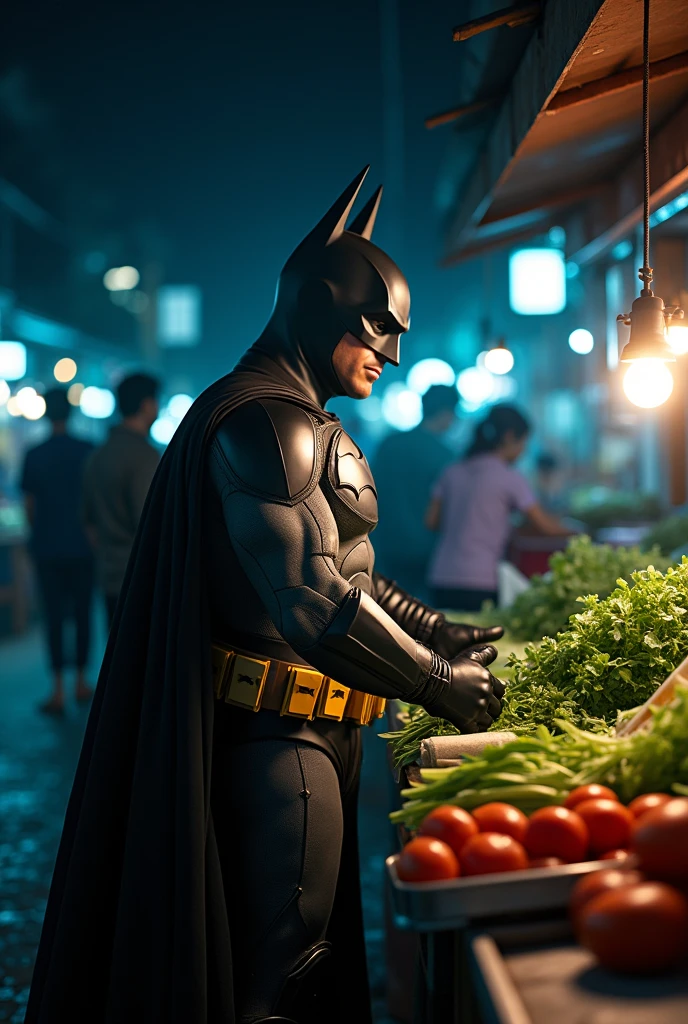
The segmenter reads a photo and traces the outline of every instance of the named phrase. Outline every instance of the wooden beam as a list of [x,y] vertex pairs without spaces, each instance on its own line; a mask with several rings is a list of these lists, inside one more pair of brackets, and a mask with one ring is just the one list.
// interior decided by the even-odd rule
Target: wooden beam
[[[570,109],[606,96],[625,91],[642,83],[643,70],[642,65],[589,82],[583,85],[559,92],[554,96],[545,111],[545,115],[552,115],[562,110]],[[652,63],[650,67],[650,76],[652,81],[656,81],[677,75],[688,71],[688,50],[677,55]]]
[[498,96],[478,100],[467,105],[450,109],[444,112],[426,118],[424,124],[427,129],[431,129],[460,119],[468,115],[493,106],[504,97]]
[[560,86],[601,9],[606,0],[548,0],[543,12],[541,25],[530,41],[513,78],[510,91],[504,101],[486,142],[460,192],[460,198],[447,234],[447,250],[450,255],[469,242],[472,233],[488,210],[496,187],[508,171],[510,162],[532,126]]
[[574,205],[600,193],[605,187],[603,183],[595,183],[590,185],[542,197],[535,197],[531,200],[499,212],[488,211],[481,221],[479,227],[508,220],[536,210]]
[[513,28],[533,21],[539,17],[542,10],[541,2],[522,2],[475,19],[453,28],[452,33],[453,41],[457,42],[466,40],[483,32],[505,25]]
[[[589,264],[604,256],[611,247],[629,235],[642,220],[643,204],[643,187],[642,158],[640,154],[627,162],[616,178],[609,182],[598,200],[593,200],[578,220],[579,239],[569,257],[580,265]],[[650,149],[651,165],[651,209],[657,209],[688,188],[688,103],[685,103],[653,136]]]

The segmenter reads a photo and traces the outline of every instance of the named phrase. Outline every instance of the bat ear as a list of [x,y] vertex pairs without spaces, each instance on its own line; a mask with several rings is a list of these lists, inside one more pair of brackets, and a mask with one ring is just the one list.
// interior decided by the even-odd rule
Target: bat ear
[[360,171],[345,189],[308,236],[308,240],[317,242],[324,247],[330,245],[340,237],[344,228],[360,189],[369,169],[369,165]]
[[352,223],[347,229],[349,232],[357,234],[369,240],[371,239],[381,199],[383,188],[381,184],[356,217]]

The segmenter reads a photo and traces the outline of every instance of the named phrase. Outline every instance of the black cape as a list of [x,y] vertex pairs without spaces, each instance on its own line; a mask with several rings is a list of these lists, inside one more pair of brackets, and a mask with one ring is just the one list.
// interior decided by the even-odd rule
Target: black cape
[[213,697],[210,676],[210,635],[203,566],[202,501],[206,445],[221,419],[246,401],[269,397],[291,401],[322,416],[322,407],[310,389],[299,387],[290,374],[265,372],[257,365],[245,370],[241,366],[206,390],[189,410],[162,459],[147,500],[101,670],[65,820],[26,1014],[26,1024],[229,1024],[234,1021],[230,939],[225,898],[210,810],[210,777],[213,731]]

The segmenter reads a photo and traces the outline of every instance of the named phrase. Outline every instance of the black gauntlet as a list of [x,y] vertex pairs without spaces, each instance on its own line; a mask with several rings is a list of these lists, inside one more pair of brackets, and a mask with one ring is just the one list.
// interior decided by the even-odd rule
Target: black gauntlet
[[499,626],[484,628],[466,624],[448,623],[444,615],[414,598],[392,581],[378,573],[374,573],[375,597],[379,604],[396,623],[410,636],[429,647],[445,658],[450,660],[469,647],[494,642],[503,635],[503,628]]
[[399,698],[422,706],[433,716],[446,718],[462,731],[475,732],[487,729],[500,712],[503,686],[485,667],[495,659],[497,651],[489,645],[466,652],[450,662],[409,637],[368,595],[358,590],[352,590],[332,623],[316,644],[299,652],[319,671],[357,689],[387,698]]

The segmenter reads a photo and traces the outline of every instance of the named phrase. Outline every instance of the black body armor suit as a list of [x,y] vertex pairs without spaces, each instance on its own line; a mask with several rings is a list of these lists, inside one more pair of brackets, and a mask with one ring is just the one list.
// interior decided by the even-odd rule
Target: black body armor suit
[[[371,1024],[359,890],[356,814],[362,716],[301,718],[281,700],[281,686],[301,677],[323,686],[325,674],[371,707],[374,698],[405,697],[469,730],[487,729],[499,712],[502,687],[486,667],[497,653],[490,646],[470,647],[500,634],[453,624],[374,573],[370,533],[377,516],[375,489],[366,461],[325,403],[353,386],[340,357],[399,363],[399,338],[409,325],[409,289],[398,267],[370,241],[380,191],[346,231],[345,225],[364,175],[360,174],[290,257],[281,274],[273,313],[264,332],[235,369],[201,393],[174,434],[150,488],[107,646],[65,819],[27,1010],[27,1024],[151,1024],[256,1024],[270,1020],[303,1024]],[[236,658],[223,650],[233,682],[251,690],[257,680],[240,672],[240,650],[255,656],[247,664],[263,665],[261,704],[233,706],[217,679],[215,654],[232,644]]]
[[[370,534],[378,521],[377,496],[370,468],[358,445],[323,407],[329,398],[345,392],[332,363],[333,350],[347,330],[389,362],[398,363],[400,334],[408,327],[408,287],[397,266],[369,240],[380,197],[380,189],[348,232],[343,227],[364,175],[359,176],[289,260],[281,277],[274,314],[264,334],[238,365],[297,388],[305,402],[263,399],[244,404],[222,421],[209,447],[206,525],[212,634],[224,643],[260,657],[309,666],[346,686],[385,698],[403,697],[455,722],[468,732],[487,728],[499,712],[502,688],[485,667],[496,653],[485,646],[456,659],[459,650],[483,639],[481,631],[447,625],[442,615],[419,602],[376,573]],[[335,1010],[334,1002],[346,998],[334,975],[324,984],[331,946],[358,950],[356,992],[365,993],[359,907],[349,894],[345,913],[337,905],[346,881],[357,874],[355,822],[360,753],[359,729],[348,722],[302,721],[265,710],[256,713],[221,704],[216,715],[213,795],[214,817],[225,878],[231,879],[233,905],[229,920],[237,922],[236,891],[244,894],[243,912],[232,932],[240,1021],[266,1021],[279,1012],[298,1022],[370,1019],[366,1000]],[[238,826],[252,841],[237,851],[234,839]],[[222,822],[229,813],[233,829],[224,836]],[[238,793],[237,772],[249,781]]]

